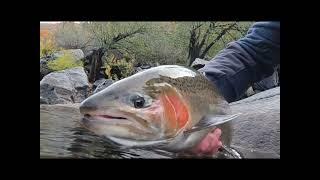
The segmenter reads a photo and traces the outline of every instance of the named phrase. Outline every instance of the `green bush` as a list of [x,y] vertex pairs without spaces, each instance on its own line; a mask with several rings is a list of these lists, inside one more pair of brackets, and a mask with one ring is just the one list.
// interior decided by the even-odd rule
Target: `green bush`
[[123,59],[121,60],[111,64],[106,64],[106,69],[105,73],[109,76],[107,77],[111,77],[111,79],[116,80],[122,79],[131,75],[132,75],[133,70],[133,66],[131,62],[126,62],[125,59]]
[[117,65],[118,66],[120,70],[122,75],[124,76],[122,77],[127,77],[131,75],[133,71],[133,68],[132,63],[128,62],[127,62],[123,60],[124,61],[120,61]]
[[51,61],[48,63],[48,67],[52,70],[54,71],[58,71],[67,69],[77,67],[83,67],[83,65],[81,61],[76,61],[71,54],[67,53],[66,52],[63,56],[53,61]]

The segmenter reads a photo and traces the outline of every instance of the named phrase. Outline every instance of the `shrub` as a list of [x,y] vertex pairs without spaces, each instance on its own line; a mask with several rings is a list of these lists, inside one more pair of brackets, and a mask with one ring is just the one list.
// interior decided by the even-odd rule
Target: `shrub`
[[82,67],[83,65],[81,61],[76,61],[72,55],[68,53],[65,53],[64,55],[57,59],[52,61],[48,62],[48,66],[51,70],[56,71],[58,71],[67,69],[75,67]]
[[109,76],[107,77],[111,77],[111,79],[116,80],[122,79],[131,75],[132,75],[133,69],[132,63],[130,62],[126,62],[125,59],[123,59],[121,60],[111,64],[106,64],[106,69],[105,73]]
[[132,74],[133,68],[132,63],[129,62],[129,63],[124,60],[122,61],[121,61],[117,64],[116,64],[119,68],[123,77],[122,78],[130,76]]

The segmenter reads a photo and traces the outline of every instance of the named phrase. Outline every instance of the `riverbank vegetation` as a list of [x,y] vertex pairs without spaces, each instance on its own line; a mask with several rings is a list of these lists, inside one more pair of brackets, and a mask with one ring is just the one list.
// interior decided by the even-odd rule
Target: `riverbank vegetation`
[[[238,39],[244,36],[253,22],[211,22],[80,22],[82,23],[66,22],[56,24],[51,28],[45,28],[41,29],[40,40],[40,58],[47,57],[60,50],[67,49],[81,49],[84,53],[87,59],[80,63],[73,62],[68,54],[48,64],[53,71],[79,66],[84,66],[89,63],[99,67],[90,67],[87,71],[98,71],[104,67],[105,74],[113,78],[123,78],[131,75],[135,67],[147,64],[153,66],[167,64],[177,64],[186,66],[190,66],[195,59],[198,58],[209,60],[213,57],[230,42]],[[118,75],[112,74],[112,69],[119,69],[121,72],[121,77],[115,77]],[[90,81],[94,82],[97,77],[94,77],[96,73],[91,73],[93,77],[89,77]]]

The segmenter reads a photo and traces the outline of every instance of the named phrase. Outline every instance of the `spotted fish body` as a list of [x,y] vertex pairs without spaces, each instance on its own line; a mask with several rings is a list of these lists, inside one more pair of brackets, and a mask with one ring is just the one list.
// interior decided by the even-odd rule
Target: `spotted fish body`
[[138,146],[141,147],[152,147],[172,151],[182,151],[187,150],[193,147],[198,143],[211,131],[218,126],[223,132],[221,137],[222,143],[226,146],[230,146],[232,134],[231,120],[237,117],[230,114],[228,104],[220,94],[213,84],[200,73],[191,69],[175,65],[165,65],[149,69],[119,81],[85,100],[80,107],[80,111],[85,117],[82,122],[85,127],[99,135],[105,136],[115,142],[122,145],[130,147]]

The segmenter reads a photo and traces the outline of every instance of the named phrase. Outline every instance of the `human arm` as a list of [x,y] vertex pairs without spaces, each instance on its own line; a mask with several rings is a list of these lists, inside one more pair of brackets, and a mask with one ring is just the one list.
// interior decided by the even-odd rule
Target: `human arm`
[[246,36],[236,41],[229,43],[226,48],[221,51],[209,62],[202,68],[198,70],[206,75],[206,77],[216,85],[220,92],[228,102],[233,102],[240,98],[250,85],[270,75],[274,72],[274,67],[280,63],[280,22],[257,22],[252,25]]
[[[221,51],[209,62],[205,66],[198,70],[201,72],[211,81],[215,84],[220,92],[229,103],[238,100],[243,95],[250,85],[261,80],[266,77],[270,76],[274,71],[274,67],[280,63],[280,22],[259,22],[254,24],[249,30],[246,36],[234,42],[229,43],[226,48]],[[222,144],[220,140],[221,131],[220,129],[216,129],[205,137],[193,150],[194,153],[199,154],[212,154],[216,153]]]

